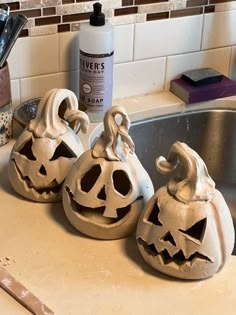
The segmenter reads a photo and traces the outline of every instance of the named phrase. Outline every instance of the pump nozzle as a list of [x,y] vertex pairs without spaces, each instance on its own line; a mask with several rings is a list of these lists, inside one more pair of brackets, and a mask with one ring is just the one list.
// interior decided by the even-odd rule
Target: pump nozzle
[[105,15],[101,12],[102,10],[102,4],[98,2],[96,2],[95,4],[94,2],[93,9],[94,9],[93,13],[90,17],[90,25],[97,26],[101,26],[105,25]]

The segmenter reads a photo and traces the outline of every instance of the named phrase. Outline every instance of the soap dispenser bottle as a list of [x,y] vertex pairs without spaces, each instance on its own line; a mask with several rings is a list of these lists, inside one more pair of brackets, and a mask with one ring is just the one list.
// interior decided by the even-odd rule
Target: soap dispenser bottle
[[79,39],[80,45],[80,109],[86,111],[89,117],[91,122],[103,121],[104,113],[112,106],[113,72],[114,40],[114,34],[113,27],[110,23],[105,21],[105,16],[102,12],[102,6],[98,1],[93,5],[94,11],[90,18],[90,22],[81,24]]

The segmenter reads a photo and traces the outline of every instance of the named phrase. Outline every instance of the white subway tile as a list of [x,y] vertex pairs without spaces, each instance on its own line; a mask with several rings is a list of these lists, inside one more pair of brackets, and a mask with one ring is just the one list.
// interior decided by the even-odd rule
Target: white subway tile
[[230,64],[229,75],[232,80],[236,81],[236,46],[235,46],[231,48],[231,53]]
[[60,68],[60,72],[65,71],[73,70],[77,70],[79,67],[79,32],[67,32],[59,34],[59,50]]
[[66,88],[70,89],[71,90],[76,94],[77,98],[79,98],[79,70],[74,70],[76,71],[71,71],[66,74]]
[[10,71],[12,79],[28,77],[42,75],[51,73],[55,73],[59,71],[59,37],[57,33],[53,35],[35,37],[19,38],[13,48],[8,58]]
[[222,73],[227,76],[229,71],[230,54],[231,50],[229,46],[225,48],[222,48],[205,51],[198,52],[167,57],[166,78],[165,86],[165,90],[169,90],[170,86],[170,81],[178,77],[185,71],[209,67],[214,69]]
[[22,64],[21,66],[21,53],[22,49],[21,49],[23,38],[18,38],[11,51],[7,59],[8,61],[8,63],[10,74],[11,79],[16,79],[20,78]]
[[11,80],[11,92],[13,108],[14,110],[15,108],[19,103],[20,105],[20,89],[19,80]]
[[128,63],[116,64],[114,70],[113,99],[120,99],[126,97],[144,94],[163,90],[164,86],[165,70],[166,58],[164,57],[162,58],[152,59],[140,61],[132,62]]
[[134,60],[139,60],[148,58],[152,58],[189,52],[201,50],[200,49],[203,16],[201,14],[197,16],[191,16],[180,18],[167,19],[135,24]]
[[133,56],[133,51],[134,31],[134,24],[127,24],[129,25],[116,26],[114,29],[114,41],[115,39],[114,48],[115,46],[114,51],[115,51],[114,56],[114,61],[115,63],[128,62],[132,60]]
[[74,93],[78,95],[78,72],[73,71],[71,72],[65,72],[47,75],[33,77],[21,79],[20,82],[21,98],[21,102],[22,102],[35,97],[42,97],[45,93],[51,89],[56,88],[66,88],[71,89]]
[[202,50],[208,49],[226,46],[234,45],[236,42],[236,11],[230,11],[207,14],[204,15],[203,33],[202,44]]

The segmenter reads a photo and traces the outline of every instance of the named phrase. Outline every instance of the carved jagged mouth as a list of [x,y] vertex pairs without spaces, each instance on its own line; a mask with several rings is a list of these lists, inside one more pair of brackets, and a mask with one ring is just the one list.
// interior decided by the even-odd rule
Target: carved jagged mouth
[[69,188],[70,187],[66,187],[66,190],[68,194],[70,202],[71,208],[74,212],[78,214],[82,217],[92,220],[100,224],[112,226],[110,225],[115,224],[118,222],[121,223],[126,220],[132,210],[132,204],[125,207],[116,209],[117,213],[117,217],[115,218],[106,217],[103,215],[105,211],[105,206],[94,208],[86,207],[81,205],[77,202],[76,202],[72,193]]
[[190,267],[197,261],[201,260],[213,263],[213,261],[208,257],[198,252],[196,252],[187,258],[184,255],[183,251],[179,250],[177,253],[172,256],[169,253],[166,249],[160,252],[157,251],[155,245],[146,243],[142,238],[138,238],[138,242],[143,248],[147,253],[149,255],[158,258],[160,263],[164,265],[170,265],[168,266],[178,267],[178,268],[184,265],[188,265]]
[[28,176],[23,176],[20,170],[15,161],[16,160],[12,160],[13,164],[14,164],[18,174],[20,175],[20,179],[24,186],[25,191],[33,191],[31,192],[35,195],[37,195],[37,194],[45,198],[52,197],[59,194],[60,191],[63,183],[59,184],[58,184],[56,180],[54,180],[47,186],[49,187],[43,187],[35,188],[32,182]]

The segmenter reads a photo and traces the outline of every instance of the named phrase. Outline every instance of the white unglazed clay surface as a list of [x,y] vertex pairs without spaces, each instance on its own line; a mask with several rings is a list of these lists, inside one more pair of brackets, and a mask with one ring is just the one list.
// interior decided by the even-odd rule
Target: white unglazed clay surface
[[167,184],[159,189],[145,206],[138,223],[137,232],[137,240],[140,251],[145,260],[149,264],[155,269],[165,274],[183,279],[202,279],[210,277],[222,269],[233,251],[235,240],[235,233],[231,214],[222,194],[215,187],[215,183],[209,175],[206,165],[199,155],[186,144],[178,141],[171,145],[167,158],[161,156],[156,159],[156,166],[158,171],[164,174],[170,173],[176,169],[178,174],[173,175]]
[[[80,128],[85,134],[89,127],[89,117],[83,112],[78,110],[78,101],[74,93],[67,89],[52,89],[46,93],[39,103],[35,119],[32,119],[17,139],[10,155],[8,173],[11,184],[17,193],[26,198],[34,201],[45,202],[55,202],[61,200],[61,190],[62,184],[69,170],[84,150],[77,134]],[[65,101],[66,107],[63,114],[63,120],[59,114],[63,101]],[[64,147],[61,150],[60,146]]]
[[[76,231],[66,219],[61,203],[43,204],[24,200],[16,195],[8,182],[7,165],[10,153],[14,140],[0,148],[0,192],[1,198],[0,227],[0,250],[1,264],[5,264],[7,255],[11,257],[9,263],[5,267],[14,277],[20,281],[58,315],[114,315],[146,314],[177,315],[220,315],[224,314],[235,315],[236,269],[236,257],[232,255],[223,270],[210,279],[199,281],[183,281],[166,277],[155,271],[145,263],[140,254],[136,244],[135,236],[118,240],[102,241],[88,238]],[[115,102],[128,105],[132,119],[152,115],[184,110],[184,104],[169,94],[164,94],[161,99],[157,94],[141,98]],[[27,311],[1,289],[0,291],[0,314],[15,315],[30,315]],[[236,109],[236,102],[232,101],[229,106]],[[96,126],[91,126],[91,131]]]
[[[73,226],[86,235],[100,239],[115,239],[128,236],[135,232],[138,220],[143,208],[154,192],[153,184],[148,174],[140,162],[134,151],[134,144],[129,134],[130,121],[124,107],[113,106],[106,112],[104,120],[104,131],[91,149],[85,151],[75,163],[71,169],[64,183],[62,199],[65,212],[69,220]],[[122,120],[118,125],[115,119],[118,116],[122,116]],[[94,166],[100,171],[99,175],[94,176]],[[124,211],[120,217],[120,210]],[[82,183],[85,178],[86,184]],[[84,190],[83,185],[88,188]],[[115,173],[120,175],[115,177]],[[102,212],[98,211],[102,208]]]

